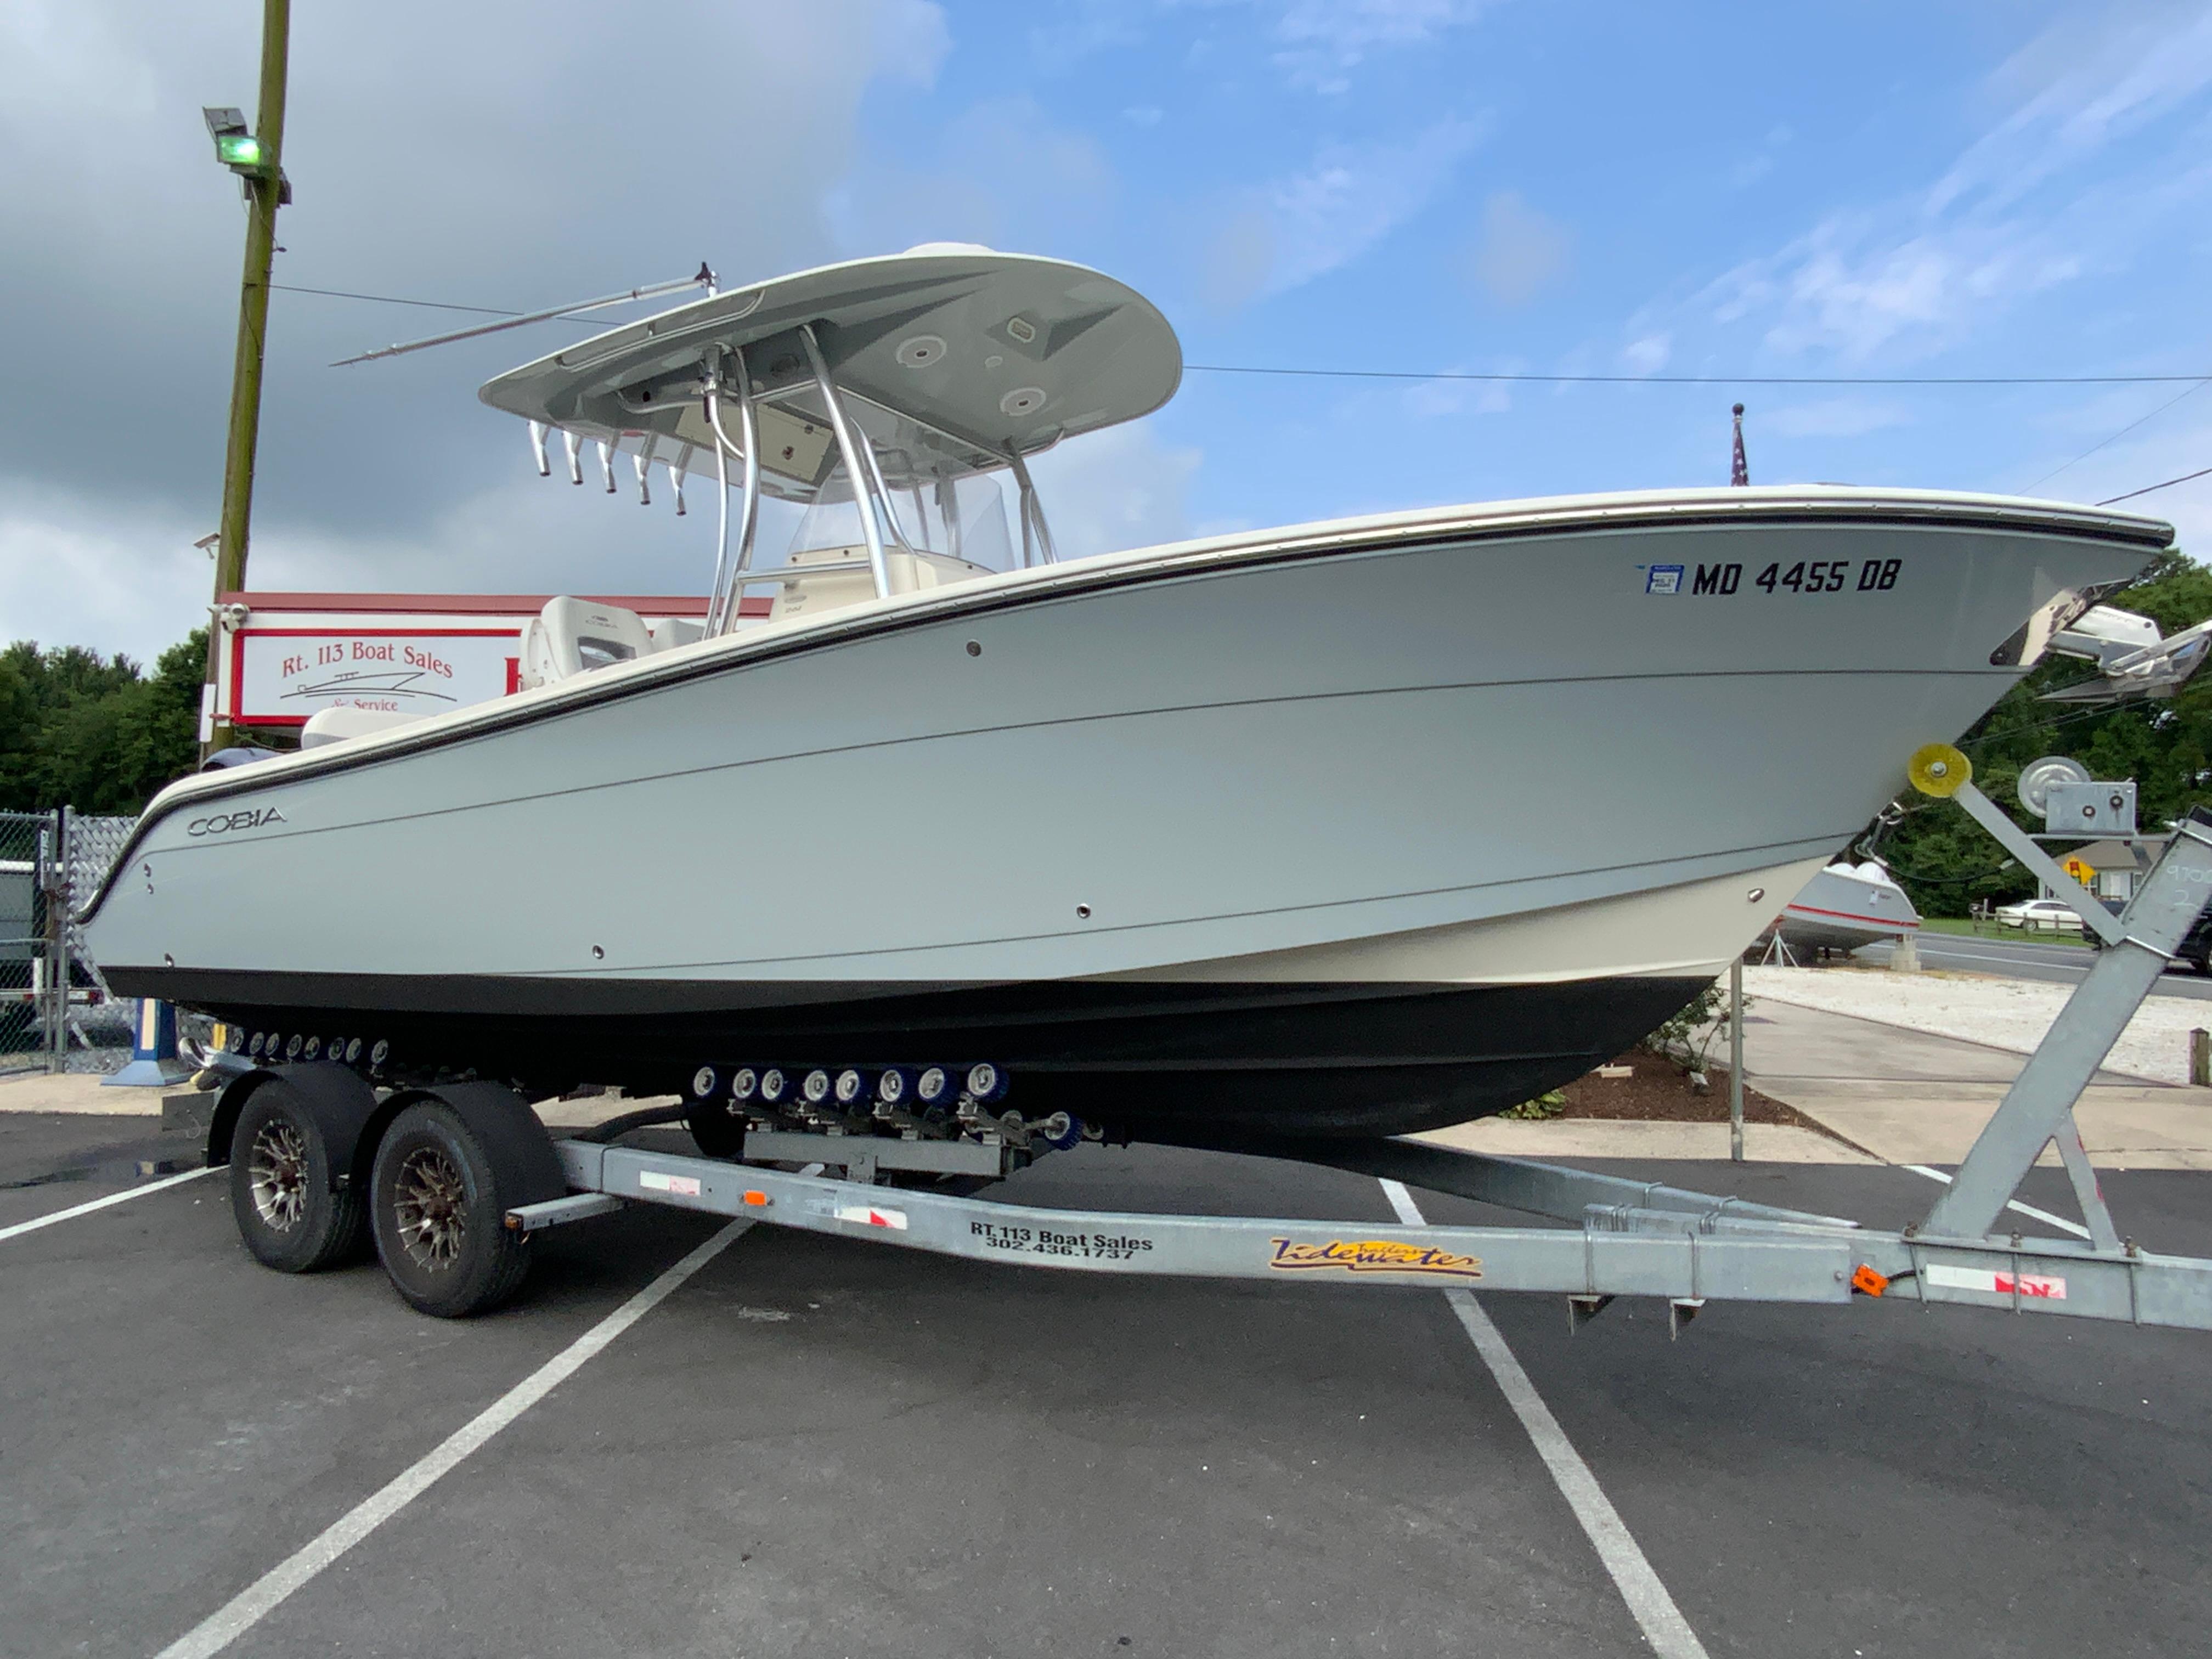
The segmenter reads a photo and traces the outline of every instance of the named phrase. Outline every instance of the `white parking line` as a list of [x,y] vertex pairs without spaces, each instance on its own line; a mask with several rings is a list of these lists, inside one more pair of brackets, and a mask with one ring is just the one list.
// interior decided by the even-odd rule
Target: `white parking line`
[[[2008,1200],[2006,1207],[2085,1240],[2092,1237],[2089,1230],[2081,1224],[2019,1200]],[[1953,1182],[1952,1176],[1930,1167],[1918,1164],[1906,1164],[1900,1167],[1947,1185]]]
[[0,1229],[1,1242],[143,1196],[197,1178],[210,1172],[206,1167],[167,1176],[52,1213]]
[[[1472,1293],[1463,1289],[1443,1292],[1619,1589],[1654,1653],[1664,1659],[1707,1659],[1706,1652],[1589,1469],[1549,1410],[1497,1328]],[[1403,1184],[1386,1178],[1379,1182],[1396,1214],[1407,1225],[1426,1224],[1416,1204]]]
[[240,1637],[547,1395],[690,1278],[754,1224],[740,1219],[725,1226],[414,1464],[159,1654],[156,1659],[209,1659]]

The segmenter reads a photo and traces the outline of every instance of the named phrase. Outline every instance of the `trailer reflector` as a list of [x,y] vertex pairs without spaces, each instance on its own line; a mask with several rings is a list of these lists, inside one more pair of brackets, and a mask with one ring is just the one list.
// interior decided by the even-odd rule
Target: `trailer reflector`
[[871,1226],[906,1231],[908,1224],[906,1213],[900,1210],[873,1206],[839,1206],[833,1212],[836,1219]]
[[2067,1299],[2066,1279],[2062,1277],[2026,1274],[1932,1264],[1923,1270],[1923,1276],[1929,1284],[1942,1287],[1974,1291],[1990,1294],[2058,1300]]

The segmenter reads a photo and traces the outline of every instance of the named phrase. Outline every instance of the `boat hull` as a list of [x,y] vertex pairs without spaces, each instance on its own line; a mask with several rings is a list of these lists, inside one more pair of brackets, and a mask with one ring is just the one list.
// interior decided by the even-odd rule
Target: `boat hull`
[[[88,930],[112,983],[274,1029],[331,1021],[424,1065],[570,1082],[658,1083],[700,1064],[996,1060],[1038,1101],[1079,1101],[1107,1122],[1245,1118],[1284,1133],[1419,1128],[1502,1108],[1609,1056],[1678,1005],[1773,917],[1767,892],[1790,893],[1897,791],[1911,748],[1960,732],[2018,677],[2005,642],[2038,608],[2139,568],[2154,536],[1995,510],[1735,495],[1690,509],[1679,500],[1401,518],[1029,572],[694,647],[395,732],[176,787],[150,807]],[[1817,594],[1758,584],[1765,565],[1827,572]]]
[[1630,976],[1527,985],[1080,982],[918,990],[839,983],[803,988],[817,1000],[769,1007],[727,1006],[728,987],[659,982],[650,991],[477,981],[469,988],[484,1012],[456,1012],[444,982],[356,981],[347,988],[371,1008],[319,1006],[316,990],[264,981],[203,982],[201,999],[222,1017],[252,1030],[344,1042],[357,1035],[389,1042],[398,1060],[445,1055],[550,1095],[586,1079],[621,1079],[633,1093],[684,1093],[702,1064],[726,1080],[736,1066],[826,1066],[994,1061],[1012,1079],[1008,1104],[1032,1115],[1062,1110],[1136,1136],[1202,1126],[1224,1133],[1371,1136],[1462,1121],[1532,1097],[1603,1063],[1684,1006],[1710,981],[1701,976]]
[[1815,873],[1777,920],[1774,928],[1793,951],[1815,952],[1825,950],[1847,953],[1873,943],[1895,940],[1920,930],[1921,918],[1903,890],[1893,883],[1869,880],[1848,869],[1829,867]]

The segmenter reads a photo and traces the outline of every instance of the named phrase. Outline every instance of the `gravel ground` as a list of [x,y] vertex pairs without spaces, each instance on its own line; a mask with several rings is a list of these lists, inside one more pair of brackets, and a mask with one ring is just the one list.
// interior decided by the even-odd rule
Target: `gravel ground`
[[[1815,969],[1747,966],[1743,972],[1747,996],[1856,1017],[2026,1054],[2033,1051],[2073,992],[2067,985],[1934,971],[1912,974],[1835,967]],[[2117,1042],[2106,1063],[2107,1069],[2161,1083],[2186,1084],[2190,1030],[2207,1023],[2206,1012],[2190,1000],[2148,999]]]

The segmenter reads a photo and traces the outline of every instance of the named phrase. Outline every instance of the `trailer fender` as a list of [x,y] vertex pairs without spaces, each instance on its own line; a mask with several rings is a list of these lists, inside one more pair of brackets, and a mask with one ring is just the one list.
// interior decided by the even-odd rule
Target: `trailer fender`
[[479,1080],[398,1091],[375,1107],[352,1153],[353,1181],[357,1189],[367,1191],[379,1143],[390,1122],[409,1105],[427,1101],[443,1104],[456,1113],[481,1143],[494,1169],[501,1206],[509,1208],[566,1196],[568,1187],[550,1134],[520,1094],[503,1085]]
[[329,1149],[331,1168],[340,1182],[356,1163],[364,1130],[379,1109],[374,1091],[365,1079],[340,1064],[317,1062],[261,1067],[238,1075],[222,1088],[210,1121],[205,1161],[212,1168],[229,1163],[232,1140],[239,1115],[253,1092],[270,1082],[282,1080],[305,1098]]

